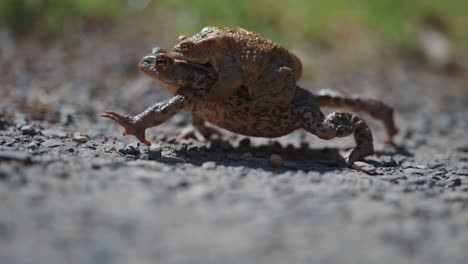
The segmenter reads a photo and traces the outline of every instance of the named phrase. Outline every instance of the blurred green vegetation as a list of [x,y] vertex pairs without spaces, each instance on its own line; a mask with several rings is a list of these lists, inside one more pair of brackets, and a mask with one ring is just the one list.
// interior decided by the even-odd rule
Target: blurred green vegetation
[[118,1],[110,0],[17,0],[0,0],[0,26],[9,28],[15,32],[28,33],[32,31],[40,31],[47,34],[60,34],[63,30],[71,25],[79,23],[85,19],[91,19],[95,18],[101,20],[114,19],[118,19],[120,15],[124,14],[126,5],[116,5]]
[[465,50],[468,45],[468,1],[460,0],[301,0],[278,1],[264,0],[209,1],[205,0],[44,0],[0,0],[0,26],[7,27],[16,32],[27,32],[33,30],[48,33],[60,33],[65,27],[90,21],[105,21],[124,24],[134,18],[146,18],[153,25],[159,25],[158,21],[164,21],[163,25],[170,25],[172,30],[178,31],[176,35],[183,32],[189,35],[197,32],[206,25],[222,25],[239,26],[259,32],[286,44],[298,41],[310,41],[330,45],[343,39],[364,36],[376,36],[385,45],[395,48],[407,48],[412,46],[416,37],[415,30],[427,16],[435,16],[443,22],[448,30],[448,34],[458,48]]

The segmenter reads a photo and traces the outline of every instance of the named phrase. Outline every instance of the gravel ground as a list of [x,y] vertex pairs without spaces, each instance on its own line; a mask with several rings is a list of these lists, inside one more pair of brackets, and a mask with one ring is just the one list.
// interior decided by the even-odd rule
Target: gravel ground
[[[150,148],[137,144],[134,138],[120,136],[121,128],[98,115],[109,109],[127,113],[136,113],[169,95],[160,85],[139,73],[135,66],[141,56],[149,50],[148,43],[155,43],[154,39],[142,40],[136,44],[123,37],[91,35],[74,43],[47,43],[31,40],[15,41],[5,33],[0,33],[0,208],[0,263],[303,263],[468,263],[468,81],[463,74],[449,75],[411,63],[401,61],[347,64],[340,63],[332,56],[319,56],[314,79],[300,81],[301,85],[313,91],[323,88],[333,88],[351,94],[380,99],[396,108],[398,126],[402,129],[395,146],[383,146],[384,133],[381,124],[364,115],[374,132],[376,154],[366,160],[377,167],[380,174],[370,175],[340,166],[337,159],[354,145],[351,139],[323,141],[302,131],[277,139],[250,139],[227,132],[220,138],[204,143],[191,140],[175,143],[176,136],[190,121],[189,114],[179,114],[166,123],[147,132],[148,138],[157,143]],[[282,167],[273,169],[268,159],[275,152],[285,161]]]

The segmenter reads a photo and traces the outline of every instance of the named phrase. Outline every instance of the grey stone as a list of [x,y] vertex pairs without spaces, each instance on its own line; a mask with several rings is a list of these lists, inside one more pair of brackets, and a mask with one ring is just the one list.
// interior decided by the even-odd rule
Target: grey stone
[[37,149],[40,145],[40,143],[36,141],[33,141],[26,145],[27,148],[33,150]]
[[468,169],[459,169],[461,170],[457,170],[455,173],[458,175],[464,176],[468,176]]
[[135,146],[130,144],[122,148],[118,149],[118,152],[122,153],[120,154],[136,156],[141,153],[140,152],[138,148],[138,146]]
[[427,183],[428,179],[428,177],[426,176],[422,176],[412,179],[409,180],[409,183],[413,184],[417,184],[418,185]]
[[204,162],[202,165],[202,168],[208,170],[212,170],[216,168],[216,163],[212,161],[206,161],[208,162]]
[[427,167],[431,169],[435,169],[444,165],[444,163],[439,161],[434,161],[427,163]]
[[383,163],[381,159],[375,155],[372,155],[365,158],[366,161],[372,163],[370,164],[383,165]]
[[20,132],[21,131],[23,135],[29,135],[33,136],[37,135],[41,133],[41,130],[39,128],[32,125],[25,125],[20,128]]
[[407,168],[402,171],[407,174],[420,175],[426,175],[430,173],[430,172],[431,171],[422,169],[414,168]]
[[52,138],[64,138],[68,137],[68,134],[64,131],[56,130],[52,130],[46,129],[41,131],[44,136]]
[[54,148],[64,145],[64,143],[60,141],[53,139],[49,139],[45,141],[42,144],[43,147],[52,148]]
[[462,182],[461,178],[457,177],[452,177],[448,179],[449,185],[447,186],[452,187],[457,187],[461,185],[462,183]]
[[398,164],[392,157],[388,156],[383,156],[382,158],[382,162],[384,166],[389,167],[394,167],[398,166]]

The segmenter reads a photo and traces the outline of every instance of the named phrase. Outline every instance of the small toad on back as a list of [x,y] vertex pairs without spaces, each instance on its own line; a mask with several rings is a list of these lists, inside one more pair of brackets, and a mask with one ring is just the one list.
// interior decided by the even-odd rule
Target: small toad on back
[[265,38],[259,34],[241,28],[219,27],[210,26],[205,28],[199,33],[191,37],[180,37],[180,42],[174,46],[171,54],[174,58],[202,64],[210,63],[219,75],[219,79],[211,88],[208,98],[215,101],[223,100],[233,95],[240,86],[244,85],[248,90],[249,95],[262,105],[286,105],[291,102],[294,96],[296,87],[296,81],[302,75],[302,65],[298,57],[273,41]]

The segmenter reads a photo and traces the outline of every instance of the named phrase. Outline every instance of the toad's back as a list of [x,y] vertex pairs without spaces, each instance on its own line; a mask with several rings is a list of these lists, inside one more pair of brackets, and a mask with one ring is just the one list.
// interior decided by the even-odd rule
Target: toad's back
[[206,27],[199,33],[190,38],[195,42],[201,42],[208,39],[218,39],[222,40],[219,45],[220,52],[236,59],[243,70],[245,79],[249,81],[249,77],[254,78],[270,65],[275,64],[281,66],[288,66],[294,70],[296,80],[300,78],[302,73],[302,64],[298,57],[283,47],[271,40],[264,37],[257,33],[249,31],[239,27],[234,28],[217,26],[219,27]]

